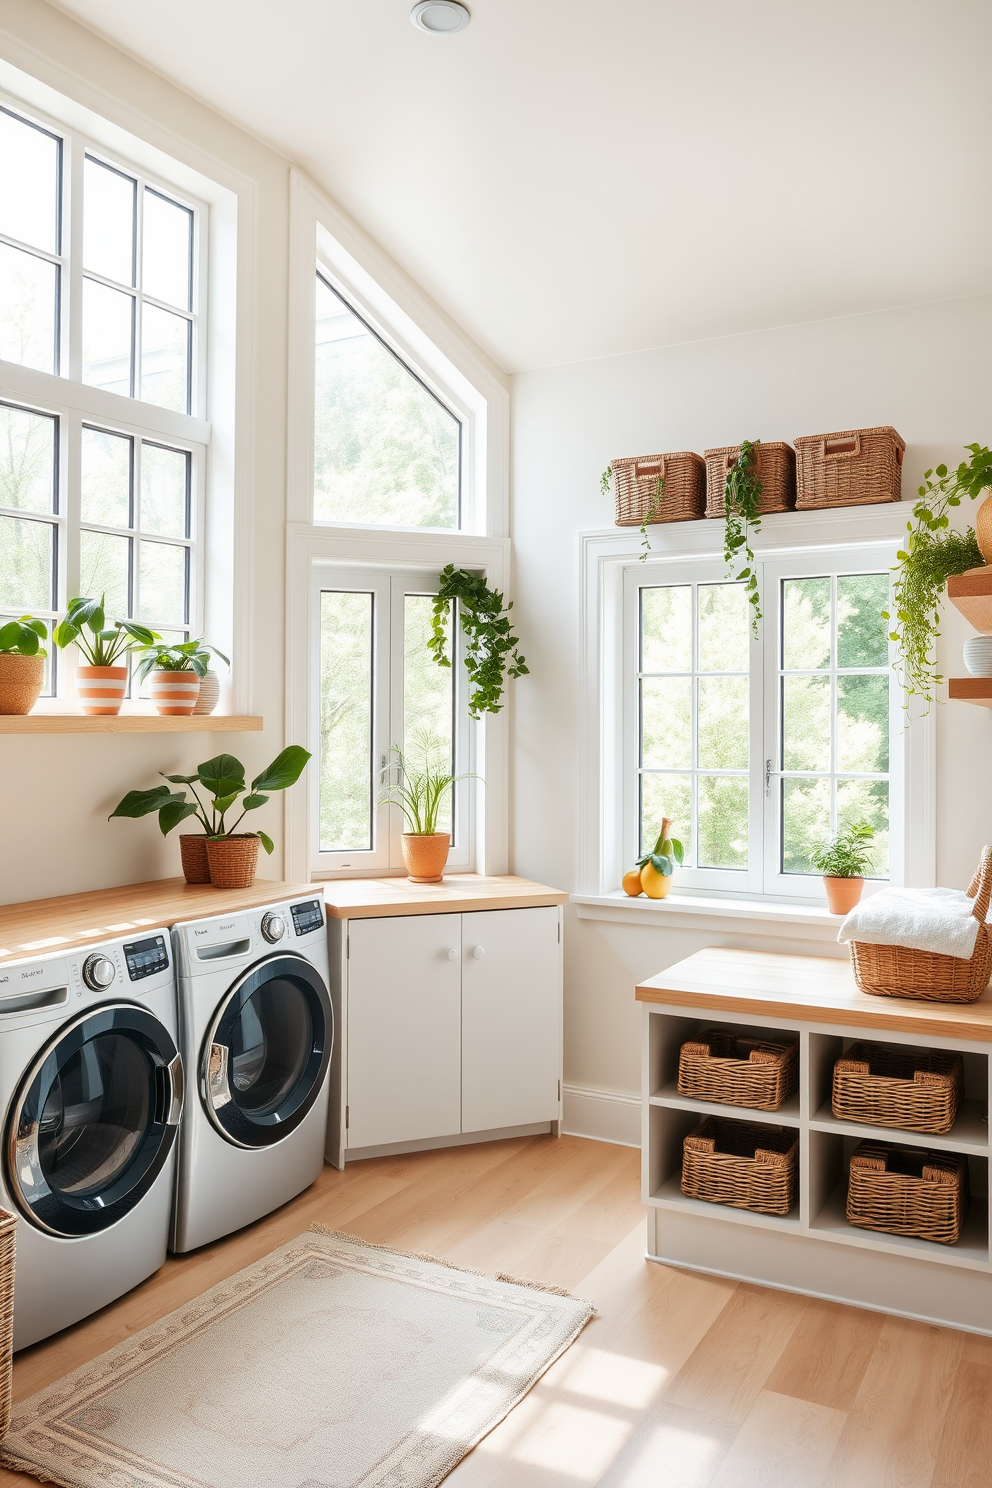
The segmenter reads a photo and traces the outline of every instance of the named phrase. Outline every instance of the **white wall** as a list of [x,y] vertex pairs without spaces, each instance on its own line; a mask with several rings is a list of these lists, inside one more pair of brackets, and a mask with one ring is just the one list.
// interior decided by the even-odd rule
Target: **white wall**
[[[578,533],[612,523],[612,503],[599,495],[599,474],[615,456],[733,444],[744,437],[772,440],[861,426],[891,423],[907,441],[903,496],[913,496],[924,468],[943,460],[956,463],[966,441],[992,442],[992,373],[988,353],[992,328],[992,298],[987,297],[777,329],[517,375],[513,385],[515,611],[532,676],[515,684],[512,858],[516,872],[574,890],[577,824],[590,805],[577,795],[579,664]],[[639,1021],[632,994],[633,984],[708,943],[800,951],[804,946],[669,929],[577,920],[571,911],[566,939],[565,1082],[597,1089],[633,1092],[639,1088]],[[937,876],[940,883],[966,886],[984,841],[992,841],[992,785],[986,767],[992,742],[992,710],[956,702],[938,708]],[[970,628],[950,606],[940,650],[944,671],[961,674],[960,647]]]

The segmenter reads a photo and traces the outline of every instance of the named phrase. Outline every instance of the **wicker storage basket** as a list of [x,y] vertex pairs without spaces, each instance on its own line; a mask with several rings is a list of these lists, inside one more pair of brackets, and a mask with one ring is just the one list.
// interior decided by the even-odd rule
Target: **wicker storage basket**
[[881,426],[872,428],[798,437],[794,440],[797,456],[797,508],[804,509],[895,502],[901,500],[901,470],[906,443],[893,427]]
[[684,1139],[681,1190],[687,1197],[773,1215],[787,1216],[796,1199],[798,1170],[798,1131],[709,1117]]
[[[614,477],[616,497],[616,526],[640,526],[649,515],[651,524],[699,519],[705,515],[705,465],[700,456],[692,452],[677,452],[643,457],[629,457],[615,460],[610,464]],[[665,482],[658,498],[658,478]]]
[[798,1076],[797,1045],[736,1036],[720,1030],[707,1030],[697,1039],[683,1044],[680,1053],[677,1090],[681,1096],[765,1110],[776,1110],[796,1089]]
[[[758,442],[755,447],[756,472],[762,486],[759,508],[761,515],[793,509],[796,504],[796,454],[789,444],[782,442]],[[741,450],[739,446],[708,449],[704,452],[706,465],[706,517],[711,518],[723,518],[726,512],[725,487],[728,470],[739,458]]]
[[13,1317],[16,1215],[0,1209],[0,1440],[6,1434],[10,1419],[11,1401]]
[[963,1059],[957,1052],[906,1048],[857,1042],[834,1065],[831,1112],[839,1119],[932,1134],[947,1133],[952,1129],[963,1094]]
[[969,1203],[968,1163],[965,1155],[926,1151],[875,1142],[862,1142],[851,1156],[846,1214],[849,1222],[863,1228],[896,1235],[911,1236],[944,1244],[957,1242]]
[[974,951],[970,959],[913,949],[851,941],[850,948],[855,979],[860,989],[868,994],[957,1003],[969,1003],[978,999],[987,986],[992,972],[992,935],[985,921],[992,891],[992,848],[985,846],[979,867],[968,889],[968,894],[975,899],[974,914],[979,923]]
[[253,834],[234,834],[227,838],[207,838],[207,857],[211,882],[214,887],[226,889],[251,888],[254,881],[258,858],[259,838]]

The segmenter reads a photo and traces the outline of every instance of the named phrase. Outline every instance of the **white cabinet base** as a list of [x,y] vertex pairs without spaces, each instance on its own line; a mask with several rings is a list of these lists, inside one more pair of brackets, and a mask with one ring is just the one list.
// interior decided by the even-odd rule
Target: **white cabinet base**
[[361,1148],[347,1148],[344,1155],[346,1161],[353,1161],[500,1140],[539,1135],[559,1135],[559,1122],[544,1122],[479,1132],[455,1133],[447,1136]]

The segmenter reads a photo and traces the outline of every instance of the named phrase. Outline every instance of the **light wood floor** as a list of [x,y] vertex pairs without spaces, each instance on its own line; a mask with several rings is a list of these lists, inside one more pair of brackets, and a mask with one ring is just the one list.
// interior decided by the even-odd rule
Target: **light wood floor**
[[[831,1488],[992,1488],[992,1340],[646,1263],[635,1151],[577,1139],[532,1138],[354,1164],[341,1174],[327,1167],[312,1189],[269,1219],[188,1257],[172,1258],[151,1280],[85,1323],[16,1356],[13,1389],[18,1400],[91,1358],[297,1234],[317,1219],[381,1244],[437,1254],[458,1264],[554,1282],[594,1301],[599,1311],[580,1338],[517,1408],[448,1478],[452,1488]],[[35,1481],[0,1469],[0,1486]]]

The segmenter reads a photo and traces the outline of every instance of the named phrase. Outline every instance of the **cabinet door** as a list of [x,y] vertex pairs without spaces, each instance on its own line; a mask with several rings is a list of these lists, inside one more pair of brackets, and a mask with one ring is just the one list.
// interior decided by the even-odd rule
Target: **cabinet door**
[[466,913],[462,917],[462,1130],[468,1132],[554,1120],[559,1116],[561,981],[558,909],[551,907]]
[[454,914],[355,920],[350,921],[348,993],[348,1148],[359,1148],[455,1134],[460,1130],[460,1044],[461,916]]

